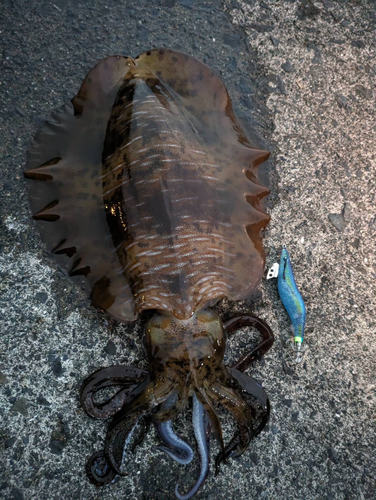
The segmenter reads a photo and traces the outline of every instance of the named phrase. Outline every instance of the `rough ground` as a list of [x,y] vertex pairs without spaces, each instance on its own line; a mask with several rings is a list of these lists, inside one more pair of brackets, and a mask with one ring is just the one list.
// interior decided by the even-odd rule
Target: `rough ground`
[[[83,471],[87,455],[102,446],[106,424],[88,419],[78,404],[78,392],[82,379],[96,368],[120,362],[145,366],[141,323],[127,327],[110,321],[100,312],[95,310],[46,253],[28,210],[26,187],[22,174],[28,145],[40,118],[70,99],[78,89],[82,78],[98,59],[110,54],[136,55],[149,48],[163,46],[182,50],[207,62],[224,80],[243,123],[249,128],[251,122],[273,154],[271,220],[265,240],[270,265],[278,256],[284,242],[292,255],[296,277],[307,306],[307,353],[304,363],[295,371],[284,361],[289,351],[289,323],[272,282],[261,284],[262,297],[252,309],[271,324],[277,339],[271,352],[252,371],[265,384],[273,406],[270,424],[241,459],[224,468],[218,478],[211,474],[196,499],[360,500],[375,499],[375,339],[376,125],[376,49],[375,42],[376,14],[374,2],[352,0],[232,1],[166,0],[153,1],[3,0],[0,7],[2,48],[0,81],[1,103],[1,254],[0,343],[0,498],[9,500],[32,499],[174,499],[174,486],[179,479],[187,489],[197,475],[197,462],[186,469],[173,463],[153,448],[157,441],[153,430],[139,449],[131,465],[129,476],[100,491],[89,483]],[[224,315],[236,310],[249,311],[251,303],[221,304]],[[183,435],[190,436],[188,411],[178,423]],[[241,350],[244,336],[239,336],[229,346],[232,357]]]

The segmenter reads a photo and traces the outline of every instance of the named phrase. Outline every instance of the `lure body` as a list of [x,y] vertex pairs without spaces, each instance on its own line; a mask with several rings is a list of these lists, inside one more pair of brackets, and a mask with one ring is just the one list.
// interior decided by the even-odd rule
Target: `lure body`
[[291,320],[295,343],[301,345],[304,338],[304,333],[306,314],[305,304],[296,284],[290,260],[289,254],[286,248],[283,248],[281,255],[278,277],[278,291],[282,302]]

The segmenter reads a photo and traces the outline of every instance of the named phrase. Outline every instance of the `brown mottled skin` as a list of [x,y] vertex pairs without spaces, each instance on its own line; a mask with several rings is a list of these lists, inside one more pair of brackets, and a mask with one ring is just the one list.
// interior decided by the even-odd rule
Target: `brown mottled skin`
[[[264,257],[259,233],[270,219],[260,207],[259,201],[269,191],[263,186],[246,178],[247,168],[251,173],[256,159],[265,159],[268,153],[250,148],[242,136],[240,142],[228,95],[221,81],[202,63],[181,54],[154,51],[140,56],[127,74],[118,92],[109,121],[104,145],[102,186],[109,224],[122,268],[126,274],[134,296],[134,308],[137,313],[147,309],[163,309],[171,312],[180,319],[186,319],[210,301],[225,296],[236,299],[243,298],[258,282],[263,271]],[[244,269],[253,270],[247,274]]]
[[[264,200],[269,191],[257,178],[257,168],[270,154],[252,147],[236,121],[227,92],[222,82],[206,65],[184,54],[162,49],[147,52],[134,59],[113,55],[99,62],[86,77],[77,96],[42,128],[30,149],[26,177],[42,182],[31,183],[30,202],[44,238],[59,261],[83,288],[94,303],[120,321],[133,321],[141,311],[149,309],[158,311],[146,324],[146,342],[150,365],[150,375],[141,382],[140,374],[123,374],[123,382],[129,377],[128,388],[137,381],[137,389],[131,398],[125,388],[117,397],[118,410],[107,432],[105,456],[115,471],[120,469],[123,445],[131,429],[140,418],[149,417],[166,421],[176,416],[194,392],[208,413],[215,433],[223,449],[223,457],[239,455],[246,449],[252,436],[252,409],[240,393],[240,384],[222,363],[226,344],[222,321],[210,307],[222,297],[238,300],[250,294],[260,282],[265,260],[261,237],[270,217],[265,213]],[[215,407],[220,403],[236,418],[239,432],[224,450],[221,428]],[[160,411],[158,406],[172,394],[177,394],[176,403],[168,410]]]

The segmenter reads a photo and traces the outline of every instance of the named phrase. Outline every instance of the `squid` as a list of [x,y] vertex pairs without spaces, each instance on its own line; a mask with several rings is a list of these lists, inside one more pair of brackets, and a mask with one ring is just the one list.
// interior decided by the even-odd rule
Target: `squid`
[[[111,418],[103,450],[88,462],[89,477],[96,485],[107,484],[117,474],[122,474],[122,464],[132,445],[145,436],[152,421],[161,426],[163,445],[170,449],[170,424],[192,399],[194,429],[202,464],[198,485],[202,484],[208,469],[208,452],[204,431],[206,417],[221,449],[216,465],[243,454],[267,421],[268,409],[264,404],[261,412],[255,409],[254,400],[265,401],[262,391],[243,372],[258,355],[263,355],[273,343],[273,335],[267,324],[254,316],[232,318],[227,322],[221,319],[215,306],[223,297],[237,302],[252,294],[260,283],[266,265],[262,237],[270,218],[265,207],[269,190],[261,181],[260,166],[270,155],[253,139],[249,139],[234,114],[230,98],[222,81],[207,65],[188,55],[168,49],[148,50],[136,57],[110,56],[100,61],[86,76],[77,95],[41,127],[29,150],[25,176],[30,181],[29,197],[33,216],[48,247],[58,262],[84,291],[93,304],[120,322],[129,323],[140,317],[144,323],[145,341],[149,367],[146,373],[133,367],[113,366],[96,372],[85,380],[81,393],[81,404],[92,418]],[[231,368],[223,363],[228,335],[245,324],[253,326],[263,337],[256,354],[252,348]],[[223,408],[236,422],[237,434],[225,445],[219,414]],[[97,405],[92,396],[101,389],[115,385],[121,387],[108,401]],[[177,460],[179,453],[190,453],[180,442],[177,450],[168,452]]]

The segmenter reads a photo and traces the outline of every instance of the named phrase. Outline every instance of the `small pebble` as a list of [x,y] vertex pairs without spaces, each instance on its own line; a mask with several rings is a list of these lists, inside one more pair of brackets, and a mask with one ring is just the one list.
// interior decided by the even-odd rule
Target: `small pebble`
[[332,224],[337,230],[341,232],[345,229],[346,223],[344,219],[342,214],[329,214],[329,219]]
[[52,366],[52,370],[55,375],[59,375],[61,374],[63,370],[60,359],[58,358],[53,362]]
[[360,97],[369,100],[372,98],[372,90],[367,88],[360,84],[355,86],[355,93]]
[[289,73],[293,71],[293,68],[290,62],[288,61],[287,61],[281,65],[282,69],[286,72]]
[[336,100],[339,107],[342,108],[346,109],[348,106],[348,102],[346,98],[346,97],[341,94],[336,94]]
[[10,411],[21,414],[25,416],[29,415],[28,414],[28,408],[29,404],[27,400],[24,398],[20,398],[19,400],[14,403],[10,410]]
[[328,451],[328,456],[329,458],[333,463],[338,464],[338,457],[336,451],[332,448],[328,448],[327,453]]
[[116,346],[112,340],[109,340],[107,344],[104,349],[107,354],[111,355],[115,355],[116,353]]

